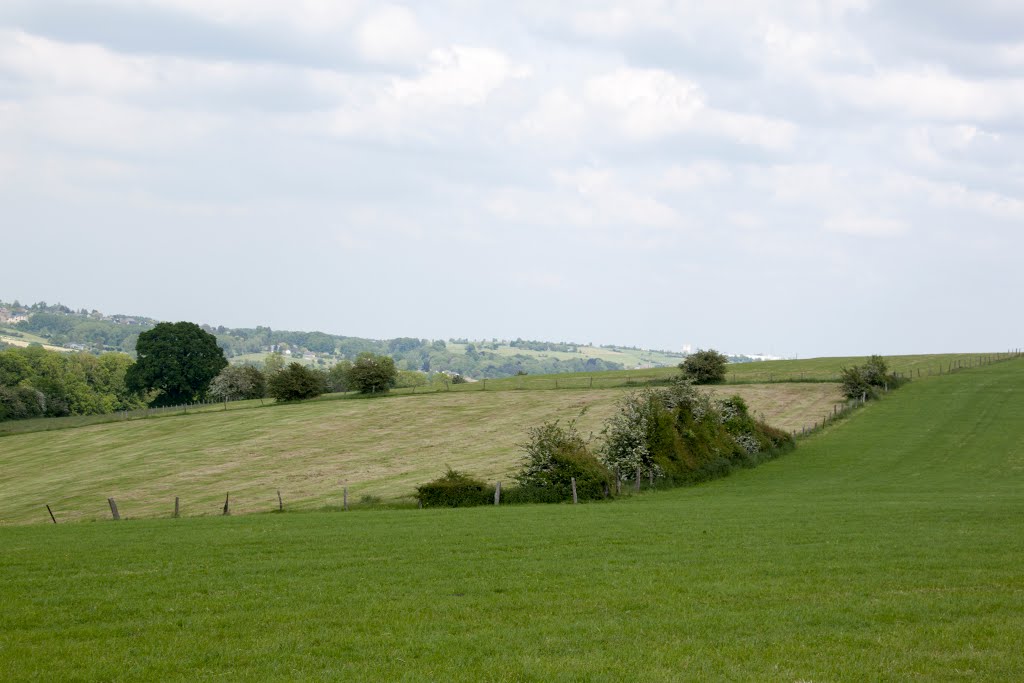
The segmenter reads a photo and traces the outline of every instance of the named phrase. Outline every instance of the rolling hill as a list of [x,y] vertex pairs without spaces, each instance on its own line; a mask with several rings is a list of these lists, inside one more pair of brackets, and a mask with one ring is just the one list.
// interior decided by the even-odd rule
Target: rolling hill
[[[182,679],[531,680],[756,680],[803,681],[921,680],[1022,680],[1024,671],[1019,635],[1024,629],[1024,420],[1024,360],[1013,360],[910,384],[801,443],[796,453],[699,487],[651,493],[605,504],[294,514],[1,527],[0,666],[8,680],[69,679]],[[18,488],[4,465],[5,492]],[[53,463],[56,478],[67,463]]]

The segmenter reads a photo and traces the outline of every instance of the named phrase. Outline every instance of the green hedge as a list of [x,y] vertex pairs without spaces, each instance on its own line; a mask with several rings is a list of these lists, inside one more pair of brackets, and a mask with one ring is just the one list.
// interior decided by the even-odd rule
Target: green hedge
[[423,507],[466,507],[493,504],[495,487],[488,484],[465,473],[456,471],[448,468],[446,474],[431,482],[416,487],[416,497]]

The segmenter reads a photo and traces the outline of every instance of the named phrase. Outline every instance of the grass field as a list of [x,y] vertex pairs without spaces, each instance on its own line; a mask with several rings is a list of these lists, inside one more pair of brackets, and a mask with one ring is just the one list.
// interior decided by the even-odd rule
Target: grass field
[[[237,513],[264,511],[277,504],[277,488],[293,510],[340,504],[342,487],[347,485],[352,503],[369,495],[390,503],[409,501],[415,486],[441,476],[446,465],[466,470],[490,481],[509,481],[522,455],[517,445],[525,440],[527,428],[553,418],[570,419],[587,408],[579,423],[585,434],[599,431],[624,389],[601,390],[452,392],[369,399],[330,399],[297,404],[260,406],[257,400],[224,412],[217,405],[203,408],[204,412],[9,436],[0,439],[0,481],[8,492],[0,498],[0,524],[42,522],[49,520],[44,505],[49,503],[63,521],[109,517],[106,498],[115,497],[123,514],[136,518],[170,515],[175,495],[181,498],[185,515],[214,514],[229,490]],[[797,429],[827,414],[841,397],[835,384],[778,384],[722,387],[715,391],[728,394],[739,393],[768,421],[785,429]],[[45,429],[53,422],[34,421]],[[30,428],[28,421],[11,426]]]
[[[451,386],[451,391],[468,391],[523,389],[603,388],[665,382],[679,374],[678,368],[674,365],[670,367],[651,368],[636,370],[611,371],[535,376],[528,375],[483,381]],[[727,366],[726,383],[733,384],[787,382],[837,382],[843,368],[863,363],[867,357],[830,357],[809,359],[768,361],[731,364]],[[959,366],[968,367],[1011,357],[1009,353],[894,355],[886,358],[891,371],[918,379],[937,377]]]
[[0,604],[0,674],[6,680],[389,680],[664,681],[693,680],[806,681],[925,680],[1015,681],[1024,679],[1024,571],[1024,359],[910,384],[812,438],[781,459],[696,488],[654,493],[608,504],[339,513],[297,513],[0,528]]

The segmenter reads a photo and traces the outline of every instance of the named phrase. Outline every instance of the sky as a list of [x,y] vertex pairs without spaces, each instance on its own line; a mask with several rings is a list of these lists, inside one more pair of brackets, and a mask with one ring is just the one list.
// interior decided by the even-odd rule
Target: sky
[[541,339],[680,350],[683,346],[794,357],[1007,350],[1024,343],[1024,4],[1016,0],[795,0],[575,2],[438,0],[407,5],[341,0],[0,0],[0,298],[238,327],[266,326],[368,337]]

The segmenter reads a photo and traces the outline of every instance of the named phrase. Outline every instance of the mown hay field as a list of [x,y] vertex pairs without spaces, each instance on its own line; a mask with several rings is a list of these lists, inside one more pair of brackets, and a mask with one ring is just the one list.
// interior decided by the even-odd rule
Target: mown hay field
[[[237,514],[270,510],[278,505],[277,489],[291,510],[341,505],[343,488],[348,488],[349,502],[356,505],[366,497],[388,503],[410,503],[415,486],[440,476],[448,465],[491,481],[509,482],[518,465],[527,429],[549,419],[578,419],[582,432],[597,437],[625,389],[593,390],[478,392],[448,392],[357,400],[326,400],[221,411],[213,407],[202,412],[0,437],[0,467],[6,492],[0,499],[0,524],[48,522],[47,503],[62,521],[109,518],[108,497],[115,497],[121,514],[133,518],[167,516],[173,511],[174,497],[180,497],[183,515],[217,514],[230,491],[232,510]],[[841,398],[836,384],[781,384],[715,388],[713,393],[741,395],[767,422],[786,429],[797,429],[827,414]]]

